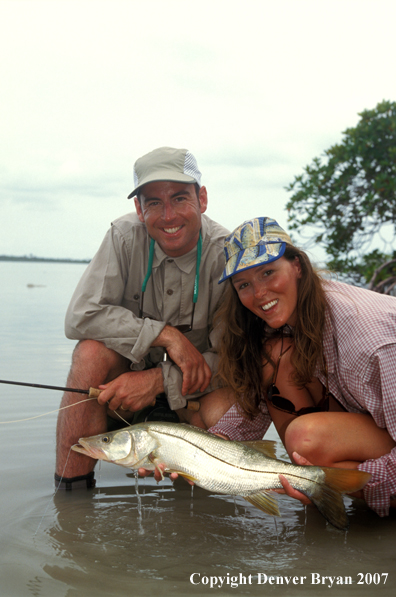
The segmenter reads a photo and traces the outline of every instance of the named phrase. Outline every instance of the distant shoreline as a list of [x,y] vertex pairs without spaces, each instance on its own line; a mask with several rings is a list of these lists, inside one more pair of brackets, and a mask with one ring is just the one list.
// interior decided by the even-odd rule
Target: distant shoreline
[[89,259],[82,260],[61,258],[57,259],[58,258],[47,258],[32,256],[14,256],[0,255],[0,261],[17,262],[42,262],[65,263],[79,263],[86,264],[91,263]]

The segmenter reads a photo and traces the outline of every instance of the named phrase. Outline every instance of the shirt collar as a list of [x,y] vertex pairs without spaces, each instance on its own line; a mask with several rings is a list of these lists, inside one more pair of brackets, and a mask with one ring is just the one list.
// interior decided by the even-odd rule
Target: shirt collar
[[[190,251],[184,255],[177,257],[171,257],[166,254],[161,248],[156,241],[153,263],[153,269],[159,267],[165,260],[172,261],[176,264],[181,271],[187,274],[191,273],[196,266],[197,254],[197,245]],[[206,238],[207,236],[206,232],[207,224],[202,219],[202,226],[201,231],[203,242],[203,250],[204,250]]]

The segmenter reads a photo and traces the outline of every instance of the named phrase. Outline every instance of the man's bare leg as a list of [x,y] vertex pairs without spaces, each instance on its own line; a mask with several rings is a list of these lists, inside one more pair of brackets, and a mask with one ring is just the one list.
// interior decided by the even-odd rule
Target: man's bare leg
[[[88,457],[70,450],[71,446],[77,443],[80,437],[95,435],[107,431],[107,406],[98,404],[97,400],[89,400],[59,412],[57,426],[56,474],[62,477],[69,478],[88,474],[93,470],[96,461]],[[74,351],[71,368],[67,382],[67,387],[86,389],[90,387],[97,387],[114,379],[129,369],[129,361],[114,351],[105,347],[103,343],[92,340],[85,340],[77,344]],[[82,394],[65,392],[61,402],[61,407],[73,405],[84,399]]]

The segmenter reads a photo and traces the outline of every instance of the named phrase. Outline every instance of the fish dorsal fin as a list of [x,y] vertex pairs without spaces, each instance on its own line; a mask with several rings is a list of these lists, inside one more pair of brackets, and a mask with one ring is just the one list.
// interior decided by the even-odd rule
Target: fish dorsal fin
[[268,440],[256,440],[252,441],[243,441],[239,442],[246,446],[262,453],[267,456],[272,458],[276,458],[276,441]]
[[280,516],[279,506],[278,508],[277,500],[268,492],[263,491],[256,494],[252,494],[248,496],[244,496],[245,500],[246,500],[253,505],[268,514],[276,516]]

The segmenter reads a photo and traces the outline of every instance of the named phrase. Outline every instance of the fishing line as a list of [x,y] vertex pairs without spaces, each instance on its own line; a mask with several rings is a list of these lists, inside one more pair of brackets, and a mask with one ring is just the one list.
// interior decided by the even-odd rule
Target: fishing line
[[[46,507],[34,534],[33,539],[35,538],[46,515],[49,507],[51,503],[55,497],[61,485],[63,476],[66,469],[69,458],[72,451],[72,445],[69,450],[62,474],[53,494],[50,499]],[[81,404],[81,403],[96,399],[96,397],[92,397],[80,401],[76,403],[62,407],[58,409],[32,417],[15,421],[0,422],[0,424],[12,423],[16,423],[30,420],[51,414],[55,412],[58,412],[67,408]],[[118,412],[114,411],[120,419],[128,425],[130,423],[122,417]],[[139,492],[136,490],[137,494]],[[138,500],[140,497],[138,495]]]
[[72,449],[72,447],[70,447],[69,451],[63,471],[58,484],[46,507],[44,512],[41,518],[37,528],[33,536],[33,540],[35,538],[39,530],[44,518],[51,503],[58,491],[62,482],[63,475],[67,465]]
[[[18,423],[27,421],[43,417],[60,411],[80,404],[87,401],[96,400],[96,397],[92,397],[90,398],[84,399],[80,401],[73,404],[62,407],[42,414],[27,418],[11,421],[0,421],[0,425],[5,424]],[[130,423],[121,416],[117,411],[113,411],[122,421],[129,425]]]
[[15,423],[23,422],[39,418],[71,407],[76,406],[81,403],[84,402],[96,399],[96,397],[91,397],[93,398],[88,398],[80,401],[76,403],[62,407],[59,408],[42,414],[27,418],[11,421],[0,421],[0,424],[4,424]]

